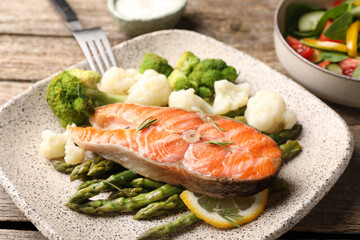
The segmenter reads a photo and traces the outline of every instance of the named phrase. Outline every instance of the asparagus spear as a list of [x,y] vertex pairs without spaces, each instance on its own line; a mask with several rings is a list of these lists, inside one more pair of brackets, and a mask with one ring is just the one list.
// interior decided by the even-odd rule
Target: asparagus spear
[[88,173],[91,166],[94,165],[95,165],[103,160],[105,160],[101,157],[97,157],[93,159],[91,159],[75,167],[70,176],[70,180],[73,181],[77,179],[86,179]]
[[162,238],[169,234],[179,231],[185,228],[198,221],[199,219],[191,212],[187,214],[182,216],[181,216],[174,221],[166,223],[166,224],[152,228],[146,231],[140,236],[139,235],[138,240],[145,240]]
[[246,120],[245,116],[236,116],[235,119],[239,121],[247,124],[247,120]]
[[127,185],[130,187],[138,188],[138,187],[150,189],[156,189],[165,184],[163,183],[154,181],[150,179],[146,178],[138,178],[133,180]]
[[79,185],[79,187],[77,188],[77,192],[78,191],[91,185],[95,183],[98,183],[104,180],[105,179],[94,179],[86,181]]
[[90,185],[77,191],[71,198],[68,202],[69,203],[80,203],[100,193],[101,192],[112,189],[114,187],[111,185],[119,186],[123,186],[128,182],[139,176],[139,175],[130,170],[127,170],[120,173],[111,176],[105,180]]
[[301,152],[302,148],[298,141],[296,140],[293,141],[289,140],[286,143],[279,146],[282,151],[283,152],[282,157],[284,160],[288,160],[293,158]]
[[137,220],[150,218],[155,216],[159,216],[167,213],[171,210],[173,210],[180,209],[185,207],[185,205],[181,199],[180,198],[178,194],[175,194],[171,196],[165,201],[152,203],[141,209],[134,215],[133,219]]
[[114,162],[109,160],[103,159],[103,160],[96,164],[93,164],[89,169],[87,176],[90,176],[95,178],[101,176],[102,176],[107,173],[119,172],[120,171],[123,169],[122,166]]
[[120,191],[112,192],[107,198],[107,200],[114,200],[121,197],[134,197],[140,194],[145,192],[146,191],[142,188],[124,188]]
[[236,110],[232,111],[229,112],[224,115],[225,116],[229,117],[234,118],[238,116],[243,116],[245,112],[246,108],[246,106],[242,107]]
[[184,189],[167,184],[165,184],[159,188],[152,191],[148,193],[144,193],[136,196],[133,198],[127,198],[121,197],[117,199],[111,201],[105,200],[96,200],[88,201],[84,203],[79,203],[70,200],[67,204],[67,206],[77,211],[85,213],[94,214],[100,215],[109,212],[131,212],[135,210],[143,207],[153,202],[159,201],[172,195],[179,193]]
[[302,130],[302,125],[298,124],[295,124],[292,129],[287,129],[275,134],[273,133],[268,135],[276,141],[278,145],[280,145],[286,143],[286,141],[296,139],[300,134]]
[[70,174],[77,165],[70,164],[63,161],[53,160],[51,162],[56,170],[62,173],[69,174]]

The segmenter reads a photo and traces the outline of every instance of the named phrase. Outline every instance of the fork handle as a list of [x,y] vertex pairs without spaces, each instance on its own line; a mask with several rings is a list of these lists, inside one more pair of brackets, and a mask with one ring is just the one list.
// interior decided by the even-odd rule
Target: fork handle
[[68,4],[65,0],[50,0],[53,4],[64,19],[66,22],[77,21],[78,19],[76,15],[72,10]]

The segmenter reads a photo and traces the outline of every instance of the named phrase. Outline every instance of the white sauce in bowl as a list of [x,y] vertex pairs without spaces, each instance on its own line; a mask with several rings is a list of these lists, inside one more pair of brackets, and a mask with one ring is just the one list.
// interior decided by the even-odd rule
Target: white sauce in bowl
[[184,0],[117,0],[115,5],[117,12],[123,16],[128,19],[137,19],[141,20],[154,18],[166,15],[166,14],[174,12],[180,8],[184,4]]

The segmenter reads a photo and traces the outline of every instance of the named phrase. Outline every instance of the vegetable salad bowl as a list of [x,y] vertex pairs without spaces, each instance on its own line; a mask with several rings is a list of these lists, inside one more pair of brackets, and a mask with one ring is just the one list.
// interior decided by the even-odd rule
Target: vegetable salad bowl
[[302,57],[294,50],[289,46],[284,37],[285,29],[285,20],[286,10],[288,6],[294,3],[303,3],[309,5],[329,8],[336,1],[322,0],[283,0],[278,6],[275,13],[274,24],[274,41],[276,53],[280,62],[292,78],[309,90],[320,97],[331,101],[337,103],[352,107],[360,108],[360,79],[355,78],[332,72],[313,63]]

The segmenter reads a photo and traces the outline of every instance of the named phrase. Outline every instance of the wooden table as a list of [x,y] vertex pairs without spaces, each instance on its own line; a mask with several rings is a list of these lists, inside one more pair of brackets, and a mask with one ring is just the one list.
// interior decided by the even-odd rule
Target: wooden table
[[[76,41],[48,0],[0,0],[0,105],[4,104],[7,100],[26,89],[32,84],[83,59],[83,55]],[[273,16],[276,6],[281,0],[236,1],[232,0],[190,0],[178,28],[191,30],[205,34],[224,42],[259,59],[282,73],[287,74],[278,61],[274,51],[272,32],[273,28]],[[283,236],[283,238],[360,238],[360,110],[326,102],[331,107],[342,116],[350,127],[355,139],[355,151],[347,170],[328,194],[300,223]],[[68,0],[85,27],[95,27],[100,25],[105,31],[110,39],[112,46],[130,38],[120,31],[114,23],[106,6],[106,0]],[[0,239],[45,239],[18,209],[0,186]]]

